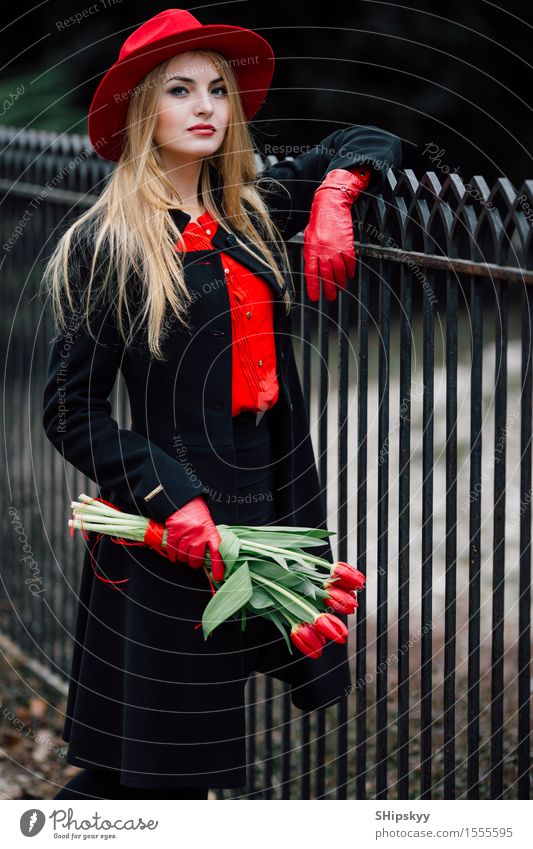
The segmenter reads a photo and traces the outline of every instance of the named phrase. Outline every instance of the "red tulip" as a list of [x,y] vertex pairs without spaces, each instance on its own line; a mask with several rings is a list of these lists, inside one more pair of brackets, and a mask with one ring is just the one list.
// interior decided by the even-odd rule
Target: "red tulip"
[[331,580],[335,579],[335,585],[340,588],[347,590],[358,590],[363,588],[366,581],[365,575],[359,570],[345,562],[336,562],[331,569]]
[[305,654],[313,658],[319,658],[322,652],[322,648],[326,641],[325,637],[311,624],[306,622],[293,626],[290,633],[290,637],[294,645]]
[[314,622],[316,630],[327,638],[339,643],[345,643],[348,637],[348,630],[345,624],[339,618],[332,614],[328,613],[320,613],[316,618]]
[[331,608],[338,613],[348,614],[352,614],[358,606],[357,600],[354,594],[343,589],[332,585],[327,585],[328,597],[324,600],[326,606]]

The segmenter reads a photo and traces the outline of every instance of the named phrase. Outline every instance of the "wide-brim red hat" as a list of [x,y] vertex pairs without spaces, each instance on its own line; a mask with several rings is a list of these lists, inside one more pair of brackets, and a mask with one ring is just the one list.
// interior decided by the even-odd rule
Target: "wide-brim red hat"
[[128,109],[133,90],[155,66],[179,53],[197,49],[215,49],[230,63],[237,80],[244,112],[248,121],[254,116],[265,99],[274,72],[274,55],[270,44],[256,32],[236,26],[220,24],[203,25],[188,11],[180,9],[168,9],[156,15],[144,23],[127,38],[120,51],[118,59],[105,74],[94,95],[88,114],[88,131],[91,142],[98,155],[107,160],[118,161],[123,150]]

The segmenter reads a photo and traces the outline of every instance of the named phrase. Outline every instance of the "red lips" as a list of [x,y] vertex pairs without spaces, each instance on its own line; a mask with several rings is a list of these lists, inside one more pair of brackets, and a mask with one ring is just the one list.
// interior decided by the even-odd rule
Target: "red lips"
[[192,126],[188,128],[189,132],[191,130],[210,130],[214,131],[215,129],[216,128],[212,125],[206,124],[198,124]]

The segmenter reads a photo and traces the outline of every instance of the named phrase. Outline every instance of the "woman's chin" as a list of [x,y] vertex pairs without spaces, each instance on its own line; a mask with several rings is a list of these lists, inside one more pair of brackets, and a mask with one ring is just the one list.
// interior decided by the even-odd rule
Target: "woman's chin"
[[178,146],[168,145],[160,146],[160,151],[164,152],[168,155],[175,157],[185,157],[199,154],[200,153],[207,155],[215,153],[221,145],[221,141],[200,136],[195,136],[190,139],[187,144],[181,144]]

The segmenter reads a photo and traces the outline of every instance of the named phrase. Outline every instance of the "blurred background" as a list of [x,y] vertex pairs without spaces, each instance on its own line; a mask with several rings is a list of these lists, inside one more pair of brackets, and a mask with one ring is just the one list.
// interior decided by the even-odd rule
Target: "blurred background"
[[[533,125],[530,106],[533,5],[512,0],[501,7],[479,0],[467,3],[456,0],[419,0],[411,4],[357,0],[349,3],[309,1],[298,5],[275,0],[265,3],[242,1],[186,6],[202,23],[225,23],[255,29],[272,44],[276,58],[274,80],[267,99],[254,121],[254,134],[260,150],[267,144],[314,144],[335,129],[349,123],[371,123],[399,134],[404,143],[404,166],[427,171],[430,153],[451,170],[457,170],[466,182],[473,174],[483,174],[489,182],[505,174],[515,183],[530,175]],[[134,28],[170,4],[137,0],[68,1],[8,4],[4,9],[2,28],[2,75],[0,85],[0,123],[63,132],[86,133],[86,115],[96,86],[108,67],[116,60],[121,44]],[[436,146],[423,153],[429,143]]]

